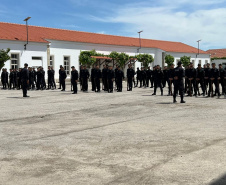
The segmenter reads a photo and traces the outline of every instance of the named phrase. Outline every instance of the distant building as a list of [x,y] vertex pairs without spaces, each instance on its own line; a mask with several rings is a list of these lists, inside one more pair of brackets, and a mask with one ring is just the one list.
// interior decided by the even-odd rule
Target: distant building
[[219,64],[222,64],[223,68],[226,68],[226,49],[212,49],[207,51],[209,54],[210,52],[211,57],[211,61],[212,59],[211,63],[214,63],[212,62],[216,63],[217,67]]
[[[113,51],[124,52],[131,56],[138,55],[137,50],[140,46],[139,38],[126,37],[92,33],[43,27],[35,26],[28,26],[28,34],[29,42],[25,51],[24,44],[26,43],[27,37],[26,25],[8,23],[0,22],[0,49],[10,48],[11,60],[7,61],[5,66],[7,69],[23,67],[23,63],[27,63],[31,66],[35,67],[42,66],[47,70],[47,66],[53,66],[53,67],[57,73],[60,65],[64,66],[69,78],[70,76],[70,67],[74,66],[79,70],[79,59],[80,51],[91,50],[95,49],[98,53],[109,54]],[[165,55],[169,54],[175,57],[175,65],[181,56],[190,56],[193,63],[197,66],[198,63],[204,64],[205,63],[210,62],[210,58],[209,53],[201,50],[199,50],[199,55],[197,55],[198,49],[180,42],[161,41],[159,40],[141,39],[141,48],[138,53],[148,53],[154,57],[154,61],[151,66],[158,65],[162,66],[165,65],[164,61]],[[136,62],[134,67],[140,67],[142,63]],[[102,61],[106,59],[102,58],[98,59]]]

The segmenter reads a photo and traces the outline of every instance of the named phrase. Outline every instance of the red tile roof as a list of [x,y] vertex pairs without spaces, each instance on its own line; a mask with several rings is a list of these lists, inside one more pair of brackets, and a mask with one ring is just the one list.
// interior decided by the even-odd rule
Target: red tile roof
[[226,49],[214,49],[206,51],[210,54],[211,54],[211,58],[217,57],[218,58],[226,57]]
[[[109,45],[130,46],[138,47],[140,46],[139,42],[139,38],[136,38],[119,36],[100,34],[86,32],[67,30],[51,28],[42,27],[34,26],[29,26],[29,41],[34,42],[49,42],[44,39],[54,40],[67,41],[86,43],[103,44]],[[146,39],[141,39],[141,44],[142,48],[158,48],[167,52],[172,52],[193,53],[197,53],[197,48],[195,48],[180,42],[175,42],[165,41]],[[17,24],[0,22],[0,39],[3,40],[26,41],[26,25]],[[207,52],[200,50],[200,53],[207,54]]]

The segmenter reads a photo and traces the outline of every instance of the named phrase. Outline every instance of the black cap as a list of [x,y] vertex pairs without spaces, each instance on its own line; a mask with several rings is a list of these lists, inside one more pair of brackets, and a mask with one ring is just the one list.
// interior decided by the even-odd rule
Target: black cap
[[178,65],[182,65],[182,62],[180,61],[179,60]]
[[26,64],[25,62],[24,66],[28,66],[27,62]]
[[75,68],[73,65],[71,68]]

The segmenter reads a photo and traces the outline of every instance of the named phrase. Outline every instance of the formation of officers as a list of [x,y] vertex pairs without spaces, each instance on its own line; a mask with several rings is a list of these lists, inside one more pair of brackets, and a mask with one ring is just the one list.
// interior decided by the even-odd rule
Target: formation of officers
[[[205,64],[202,69],[200,63],[196,69],[192,63],[184,69],[179,61],[176,69],[173,64],[169,68],[166,67],[162,70],[159,65],[153,67],[152,71],[149,66],[147,70],[142,67],[135,72],[130,63],[126,72],[127,82],[127,91],[132,91],[132,87],[146,88],[150,86],[150,88],[154,88],[154,93],[151,95],[156,95],[157,88],[160,88],[161,95],[163,95],[163,90],[168,84],[168,96],[173,96],[173,102],[176,102],[176,96],[180,95],[181,99],[181,103],[185,103],[184,99],[184,95],[191,96],[204,96],[211,97],[224,95],[226,98],[226,72],[220,63],[218,70],[214,62],[210,68],[210,64]],[[86,92],[88,91],[88,80],[91,79],[92,91],[99,92],[103,90],[109,93],[113,93],[114,88],[118,92],[122,92],[122,83],[125,77],[123,70],[118,65],[113,71],[113,67],[105,65],[101,71],[98,65],[97,65],[91,69],[91,75],[85,65],[80,67],[80,74],[72,65],[71,76],[71,89],[73,94],[77,94],[78,89],[76,88],[79,80],[81,91]],[[27,66],[27,63],[24,69],[15,70],[10,69],[10,73],[5,69],[2,70],[1,79],[3,85],[3,89],[19,89],[23,88],[24,97],[28,97],[24,89],[29,90],[35,89],[40,90],[56,89],[55,76],[55,71],[49,65],[47,73],[48,79],[48,86],[46,85],[45,78],[45,72],[41,66],[36,70]],[[59,89],[63,89],[60,91],[65,91],[66,86],[65,81],[67,77],[67,74],[63,66],[60,66],[59,73]],[[102,88],[100,83],[102,79]]]

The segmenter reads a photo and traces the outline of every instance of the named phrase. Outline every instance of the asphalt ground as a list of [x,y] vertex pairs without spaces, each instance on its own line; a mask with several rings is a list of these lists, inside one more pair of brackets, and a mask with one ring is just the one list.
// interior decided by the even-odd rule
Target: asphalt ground
[[105,93],[106,92],[96,93],[91,91],[84,93],[80,91],[75,95],[71,94],[68,84],[65,93],[58,90],[28,91],[29,98],[22,98],[22,90],[0,90],[0,185],[7,185],[89,185],[110,184],[117,185],[126,184],[131,185],[135,184],[142,185],[193,185],[226,184],[226,98],[185,97],[186,104],[172,103],[173,98],[166,95],[168,90],[164,88],[164,96],[160,96],[159,88],[156,96],[151,96],[153,89],[147,88],[136,88],[132,91],[126,91],[126,84],[124,84],[123,92]]

